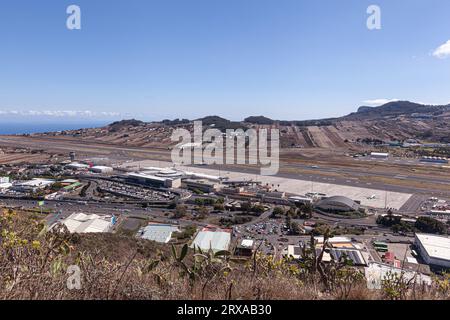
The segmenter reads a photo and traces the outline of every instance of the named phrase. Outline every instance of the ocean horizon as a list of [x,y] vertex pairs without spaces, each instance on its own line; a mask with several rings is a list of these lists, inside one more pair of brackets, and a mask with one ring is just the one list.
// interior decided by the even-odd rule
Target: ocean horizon
[[0,122],[0,135],[13,135],[28,134],[37,133],[52,132],[68,130],[74,130],[86,128],[92,128],[104,126],[110,123],[110,121],[102,121],[100,122],[86,122],[68,123],[62,122],[58,123],[54,122],[37,123],[27,122]]

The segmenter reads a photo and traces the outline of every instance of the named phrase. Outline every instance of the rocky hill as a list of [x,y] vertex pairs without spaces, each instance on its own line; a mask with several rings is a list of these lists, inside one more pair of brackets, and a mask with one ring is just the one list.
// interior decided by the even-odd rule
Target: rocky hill
[[377,119],[385,117],[398,116],[409,116],[413,115],[426,116],[439,116],[445,113],[450,111],[450,105],[442,106],[444,105],[429,106],[431,105],[424,105],[407,101],[394,101],[396,102],[391,102],[378,107],[368,107],[364,106],[360,107],[356,113],[353,113],[345,117],[345,118],[349,119],[354,118],[360,119],[367,118]]

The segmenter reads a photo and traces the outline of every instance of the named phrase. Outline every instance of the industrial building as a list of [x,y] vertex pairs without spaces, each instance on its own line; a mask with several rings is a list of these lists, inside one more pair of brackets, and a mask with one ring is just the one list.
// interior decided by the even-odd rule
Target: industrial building
[[294,259],[299,260],[302,258],[302,247],[298,246],[290,245],[283,251],[283,255]]
[[65,225],[71,233],[101,233],[110,232],[112,225],[112,216],[101,216],[94,214],[89,215],[82,213],[75,213],[60,222]]
[[12,189],[15,191],[24,192],[36,192],[37,190],[41,190],[55,183],[55,181],[53,180],[49,180],[36,178],[32,180],[18,183],[14,185],[13,185]]
[[226,250],[228,250],[231,242],[231,230],[225,229],[205,228],[199,232],[191,245],[191,248],[199,248],[203,251],[207,251],[211,250],[215,252]]
[[341,261],[341,258],[345,258],[351,261],[353,266],[367,266],[367,263],[361,251],[360,250],[352,249],[338,249],[334,248],[329,250],[329,252],[325,252],[323,257],[323,261],[326,261],[327,257],[331,262],[331,260],[336,261]]
[[[327,240],[327,251],[323,253],[322,261],[325,262],[338,261],[344,256],[351,260],[354,266],[367,266],[368,257],[367,253],[363,251],[363,247],[361,244],[357,243],[346,237],[334,237]],[[296,259],[301,259],[304,246],[310,246],[306,241],[301,245],[290,245],[284,250],[283,255]],[[323,235],[318,237],[314,237],[316,251],[319,253],[323,250],[324,240]]]
[[10,183],[0,183],[0,192],[3,192],[11,188],[12,186],[12,184]]
[[[328,238],[327,240],[328,244],[332,245],[334,247],[342,247],[353,248],[353,243],[351,239],[347,237],[339,236],[335,236],[337,237]],[[323,236],[317,236],[313,238],[315,239],[316,245],[323,245],[323,244],[325,240]]]
[[297,204],[301,204],[305,205],[307,204],[311,204],[313,203],[313,199],[309,197],[303,196],[293,196],[288,198],[289,201],[294,203]]
[[8,177],[0,177],[0,184],[3,184],[10,183],[10,178]]
[[[345,257],[352,262],[352,266],[367,266],[367,261],[368,259],[364,257],[363,252],[359,249],[351,245],[347,248],[337,248],[333,247],[324,252],[322,258],[322,262],[340,261],[341,258]],[[303,247],[298,245],[289,245],[283,252],[284,256],[299,260],[302,258]],[[324,248],[320,245],[316,245],[316,253],[319,254]]]
[[354,201],[346,197],[340,196],[335,196],[333,197],[327,198],[320,201],[316,204],[316,208],[320,209],[321,210],[327,211],[346,212],[357,211],[360,209],[360,205]]
[[140,235],[142,239],[144,239],[161,243],[167,243],[171,240],[173,232],[180,232],[179,227],[167,224],[160,224],[152,223],[147,226],[140,231]]
[[127,179],[132,182],[144,185],[161,188],[181,188],[181,179],[177,177],[162,177],[151,174],[144,172],[141,173],[131,173],[127,174]]
[[236,247],[235,251],[235,255],[237,256],[248,257],[252,256],[254,252],[254,240],[248,239],[243,239],[240,244]]
[[367,280],[367,285],[368,289],[374,290],[378,290],[382,289],[382,282],[388,275],[393,274],[400,276],[402,276],[405,281],[413,280],[418,285],[424,284],[425,285],[431,285],[432,281],[431,277],[421,273],[412,271],[407,271],[403,269],[380,263],[375,262],[371,262],[365,269],[365,277]]
[[75,162],[72,162],[66,166],[67,169],[79,171],[77,170],[85,170],[89,168],[89,166],[88,165]]
[[446,158],[442,157],[424,157],[419,161],[424,162],[431,163],[444,164],[448,164],[449,162],[450,161]]
[[450,268],[450,238],[447,237],[428,234],[415,234],[415,245],[417,248],[419,254],[426,264],[437,267],[442,268]]
[[114,169],[112,167],[104,166],[95,166],[91,168],[90,167],[90,171],[94,173],[104,174],[108,174],[113,173]]

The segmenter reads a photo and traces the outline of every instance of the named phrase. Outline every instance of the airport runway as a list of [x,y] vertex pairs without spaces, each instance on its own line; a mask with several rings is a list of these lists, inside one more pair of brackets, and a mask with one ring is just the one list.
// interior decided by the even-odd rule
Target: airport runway
[[[281,156],[281,169],[276,177],[299,179],[311,182],[313,188],[315,183],[325,183],[382,190],[389,192],[396,192],[413,194],[417,193],[437,197],[450,197],[450,179],[438,174],[428,175],[420,175],[412,173],[395,175],[391,172],[382,172],[375,164],[371,167],[366,168],[346,166],[337,166],[322,164],[318,166],[314,166],[286,161]],[[71,140],[72,139],[59,139],[47,137],[0,136],[0,146],[17,147],[26,147],[32,149],[41,149],[68,153],[74,151],[80,156],[90,157],[97,156],[106,156],[113,162],[119,162],[148,159],[165,161],[170,159],[170,150],[163,148],[150,148],[115,146],[107,143]],[[253,174],[257,174],[259,170],[248,166],[208,166],[214,170],[225,170]],[[388,181],[377,182],[377,178]],[[420,184],[426,184],[423,188]],[[292,173],[297,171],[301,173]]]

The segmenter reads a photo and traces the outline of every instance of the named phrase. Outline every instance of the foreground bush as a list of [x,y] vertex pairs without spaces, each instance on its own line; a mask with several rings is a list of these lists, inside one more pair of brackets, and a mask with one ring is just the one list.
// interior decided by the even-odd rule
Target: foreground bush
[[46,226],[37,216],[19,215],[11,211],[3,211],[0,217],[0,299],[219,299],[269,299],[293,299],[297,300],[310,299],[448,299],[450,292],[449,277],[440,277],[431,288],[416,287],[413,283],[396,278],[386,279],[381,291],[369,291],[362,273],[351,266],[345,259],[335,263],[322,264],[322,256],[327,245],[317,254],[313,248],[304,248],[302,263],[286,260],[277,260],[270,256],[256,254],[248,261],[234,260],[227,251],[214,253],[189,250],[187,246],[178,248],[158,245],[154,243],[127,237],[108,234],[84,235],[71,235],[64,226],[58,226],[49,231]]

